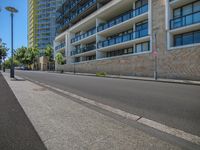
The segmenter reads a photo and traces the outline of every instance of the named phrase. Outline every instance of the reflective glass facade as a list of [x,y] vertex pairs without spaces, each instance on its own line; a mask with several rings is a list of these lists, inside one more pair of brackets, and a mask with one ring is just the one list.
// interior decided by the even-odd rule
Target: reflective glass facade
[[[53,41],[55,37],[56,33],[56,11],[62,4],[64,0],[29,0],[29,12],[30,12],[28,17],[29,19],[29,28],[31,28],[31,26],[34,26],[34,35],[30,36],[33,33],[29,32],[29,36],[28,39],[31,43],[31,38],[34,39],[35,42],[33,44],[29,44],[29,46],[38,46],[39,50],[40,48],[41,55],[43,54],[43,50],[48,44],[53,45]],[[30,18],[32,16],[34,16],[35,19],[33,23]],[[34,3],[34,7],[31,6],[32,3]]]
[[57,24],[57,29],[56,29],[58,34],[62,32],[72,26],[76,23],[80,21],[82,19],[86,17],[90,14],[92,13],[102,6],[110,1],[112,0],[109,0],[73,0],[74,1],[69,0],[65,0],[64,4],[57,10],[57,17],[56,21],[58,25]]

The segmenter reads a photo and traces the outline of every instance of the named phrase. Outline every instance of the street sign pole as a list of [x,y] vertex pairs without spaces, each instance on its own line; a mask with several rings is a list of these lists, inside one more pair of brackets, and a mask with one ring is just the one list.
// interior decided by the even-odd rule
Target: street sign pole
[[154,64],[154,79],[157,80],[158,78],[158,74],[157,69],[158,65],[157,67],[158,62],[158,58],[157,45],[157,36],[155,32],[154,39],[154,46],[153,50]]

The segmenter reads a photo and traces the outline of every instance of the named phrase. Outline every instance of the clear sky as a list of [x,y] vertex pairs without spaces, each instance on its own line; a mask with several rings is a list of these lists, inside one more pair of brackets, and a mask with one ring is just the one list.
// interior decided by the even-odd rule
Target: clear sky
[[12,47],[11,46],[11,29],[10,25],[11,21],[10,13],[5,10],[6,5],[7,6],[11,6],[15,7],[18,11],[18,13],[14,15],[14,47],[15,49],[20,47],[23,46],[27,46],[27,0],[0,0],[0,9],[1,7],[0,16],[0,38],[6,43],[8,48]]

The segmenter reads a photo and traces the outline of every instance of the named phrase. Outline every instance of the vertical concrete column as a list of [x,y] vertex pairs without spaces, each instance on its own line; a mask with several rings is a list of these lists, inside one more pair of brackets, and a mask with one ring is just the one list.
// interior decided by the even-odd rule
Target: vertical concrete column
[[[105,57],[105,52],[99,51],[99,49],[97,49],[96,54],[97,59],[99,59]],[[98,34],[96,35],[97,45],[99,41],[103,41],[107,39],[106,38]]]
[[153,16],[152,9],[152,0],[148,0],[148,33],[150,36],[150,51],[154,50],[153,49],[153,31],[152,26],[153,24],[152,23],[153,19],[152,14]]
[[[97,47],[99,42],[105,40],[106,38],[102,36],[96,31],[96,45]],[[96,53],[96,59],[99,59],[105,57],[105,53],[102,52],[98,50],[98,46],[97,48]],[[101,23],[105,23],[107,21],[97,18],[96,19],[96,29]]]
[[74,36],[75,38],[75,34],[71,32],[67,33],[69,34],[68,38],[69,36],[68,43],[68,49],[69,51],[68,52],[70,56],[69,63],[74,63],[75,61],[74,57],[71,56],[71,52],[76,48],[72,45],[71,40]]
[[65,56],[67,60],[66,63],[67,65],[69,63],[70,53],[69,44],[71,44],[70,40],[70,36],[68,32],[67,32],[64,37],[65,39],[64,38],[65,42]]
[[[134,0],[132,4],[132,8],[134,11],[135,7],[135,0]],[[135,32],[135,23],[133,23],[132,26],[133,32]],[[135,43],[133,43],[133,53],[135,53]],[[133,34],[133,38],[135,38],[135,34]]]
[[170,30],[170,19],[173,12],[172,11],[170,8],[170,4],[168,0],[166,0],[165,3],[165,22],[167,34],[167,49],[169,49],[172,45],[173,44],[172,35],[171,36],[169,32]]
[[53,44],[53,51],[54,49],[53,55],[55,61],[56,51],[55,49],[56,45],[56,41],[54,39]]

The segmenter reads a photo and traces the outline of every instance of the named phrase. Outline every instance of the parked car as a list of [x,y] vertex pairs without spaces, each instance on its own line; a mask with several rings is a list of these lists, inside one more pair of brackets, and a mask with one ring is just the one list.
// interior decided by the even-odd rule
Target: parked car
[[19,66],[14,68],[17,70],[29,70],[28,67],[24,66]]

